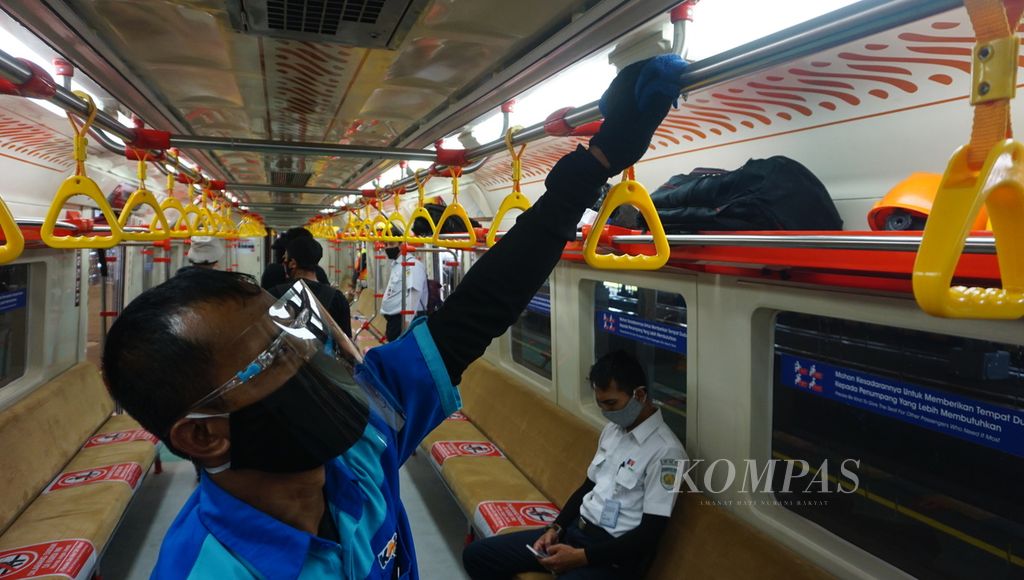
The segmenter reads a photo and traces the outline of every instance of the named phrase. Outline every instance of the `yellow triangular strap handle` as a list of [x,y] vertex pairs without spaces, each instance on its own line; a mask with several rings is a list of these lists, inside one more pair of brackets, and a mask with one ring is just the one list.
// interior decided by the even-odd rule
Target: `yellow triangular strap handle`
[[[184,207],[179,200],[173,197],[167,197],[161,203],[160,207],[166,219],[169,210],[178,211],[176,220],[170,232],[170,238],[182,239],[190,237],[190,233],[185,218],[185,211]],[[151,230],[155,227],[156,216],[151,223]],[[184,225],[185,229],[180,228]]]
[[179,218],[179,224],[183,223],[186,225],[189,236],[200,235],[199,229],[202,216],[202,211],[198,207],[191,203],[188,203],[183,206],[184,208],[181,218]]
[[123,231],[123,239],[135,241],[161,241],[170,238],[170,228],[159,202],[151,191],[144,188],[140,188],[131,194],[121,211],[118,221],[119,226],[124,229],[131,214],[138,206],[148,205],[154,210],[154,217],[147,232],[137,232]]
[[[670,249],[660,217],[647,191],[642,184],[632,179],[624,179],[610,189],[603,203],[597,218],[585,241],[584,248],[584,257],[587,264],[596,269],[644,270],[657,270],[667,263],[670,253]],[[597,250],[601,234],[611,214],[620,206],[627,204],[632,205],[638,209],[645,219],[653,238],[656,251],[655,255],[598,255]]]
[[[477,236],[472,224],[466,211],[462,205],[456,201],[447,207],[439,219],[431,242],[436,246],[457,249],[466,249],[475,247],[477,243]],[[451,217],[456,217],[462,221],[470,237],[466,240],[456,239],[441,239],[440,237],[443,224]]]
[[[403,242],[405,238],[405,233],[408,228],[404,219],[400,212],[396,210],[387,218],[391,226],[390,232],[392,235],[388,236],[384,241],[395,242]],[[402,236],[394,235],[394,224],[398,224],[403,233]]]
[[375,240],[386,241],[393,237],[392,235],[393,227],[387,217],[382,214],[379,214],[372,220],[370,228],[371,235]]
[[6,204],[0,198],[0,224],[5,240],[4,246],[0,246],[0,264],[4,264],[9,263],[17,259],[22,253],[24,249],[24,237],[14,218]]
[[[423,207],[419,206],[412,213],[408,221],[408,226],[405,232],[405,243],[416,245],[420,245],[433,242],[437,232],[437,227],[428,211]],[[413,225],[418,218],[423,218],[429,226],[431,234],[425,236],[418,236],[413,233]]]
[[198,215],[194,223],[195,225],[195,233],[199,235],[213,236],[216,232],[216,226],[214,222],[213,217],[209,210],[205,207],[197,207],[196,211]]
[[[928,218],[914,267],[913,288],[916,300],[922,309],[932,315],[955,318],[1014,319],[1024,317],[1024,225],[1024,145],[1007,139],[990,152],[980,172],[976,173],[969,168],[969,147],[962,147],[955,153],[948,166]],[[972,225],[982,206],[987,206],[995,242],[1003,288],[950,286]]]
[[[93,180],[83,175],[74,175],[65,180],[56,193],[40,230],[41,239],[50,247],[61,249],[108,249],[117,245],[124,237],[116,215],[97,185]],[[56,224],[67,200],[80,195],[89,198],[97,205],[110,227],[109,236],[54,236]]]
[[529,209],[531,205],[529,199],[519,191],[514,191],[503,199],[496,214],[493,219],[486,238],[486,245],[491,248],[496,242],[496,236],[499,227],[507,212],[514,209],[525,211]]

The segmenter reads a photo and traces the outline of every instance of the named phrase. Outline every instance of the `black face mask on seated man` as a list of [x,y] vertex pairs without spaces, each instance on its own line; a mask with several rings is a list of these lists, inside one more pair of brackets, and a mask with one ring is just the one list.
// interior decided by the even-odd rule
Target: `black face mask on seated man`
[[393,260],[397,259],[400,253],[400,247],[385,247],[385,254],[387,255],[388,259]]
[[259,352],[251,362],[224,384],[193,405],[185,419],[228,417],[230,429],[230,463],[206,469],[210,474],[230,469],[250,469],[278,473],[302,472],[323,465],[343,453],[361,438],[373,413],[396,429],[400,429],[404,419],[386,396],[354,372],[358,354],[348,338],[339,330],[304,282],[299,280],[279,301],[269,308],[267,317],[243,332],[236,341],[240,352]]

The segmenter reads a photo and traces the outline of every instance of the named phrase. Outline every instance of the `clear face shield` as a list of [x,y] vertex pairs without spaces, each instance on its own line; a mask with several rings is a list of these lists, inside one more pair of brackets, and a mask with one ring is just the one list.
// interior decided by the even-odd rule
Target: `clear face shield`
[[357,378],[354,365],[362,359],[356,347],[340,329],[307,285],[301,279],[223,351],[240,371],[193,405],[185,418],[229,417],[231,431],[230,468],[277,472],[293,472],[309,470],[324,464],[345,451],[361,438],[372,414],[396,431],[402,428],[404,419],[387,394]]

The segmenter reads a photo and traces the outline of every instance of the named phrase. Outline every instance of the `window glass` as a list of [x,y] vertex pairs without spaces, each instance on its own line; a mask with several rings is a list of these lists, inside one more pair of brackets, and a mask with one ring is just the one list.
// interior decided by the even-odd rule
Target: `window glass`
[[552,379],[551,340],[551,305],[549,281],[545,281],[543,285],[534,296],[511,329],[512,357],[515,362],[548,379]]
[[88,320],[86,354],[87,360],[100,367],[103,338],[114,318],[102,316],[103,312],[119,312],[121,284],[121,263],[124,247],[120,246],[109,250],[89,250],[88,307]]
[[28,315],[28,278],[29,266],[24,264],[0,267],[0,388],[24,375],[27,365]]
[[686,307],[684,298],[680,294],[609,282],[595,282],[594,342],[595,346],[594,359],[608,352],[622,349],[634,355],[644,367],[648,381],[649,392],[662,410],[664,420],[685,444],[686,424],[687,363],[686,348]]
[[143,283],[142,287],[143,291],[149,290],[151,288],[156,285],[155,281],[158,274],[155,270],[154,257],[154,250],[150,248],[145,248],[141,251],[143,274]]
[[[774,492],[779,503],[918,578],[1024,578],[1024,503],[1020,502],[1020,483],[1024,460],[1024,346],[999,343],[795,313],[781,313],[775,321],[773,408],[773,457],[806,460],[819,473],[827,458],[831,467],[829,476],[845,482],[847,492],[796,483],[785,493],[781,471],[776,469]],[[859,460],[855,485],[838,466],[852,459]]]

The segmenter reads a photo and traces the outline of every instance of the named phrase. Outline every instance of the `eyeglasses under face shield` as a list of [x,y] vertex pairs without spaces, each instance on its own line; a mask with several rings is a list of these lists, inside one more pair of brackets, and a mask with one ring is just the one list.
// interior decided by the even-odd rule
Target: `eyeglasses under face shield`
[[355,366],[361,359],[357,348],[338,326],[304,281],[299,280],[256,321],[238,336],[225,351],[230,354],[255,353],[252,359],[227,381],[191,406],[187,418],[200,418],[235,413],[257,403],[267,407],[294,431],[291,435],[311,445],[324,445],[327,437],[355,442],[362,435],[371,412],[396,431],[401,430],[405,420],[389,395],[356,375]]

